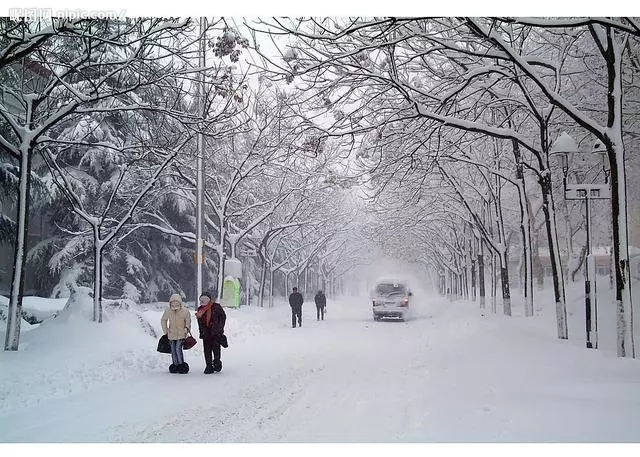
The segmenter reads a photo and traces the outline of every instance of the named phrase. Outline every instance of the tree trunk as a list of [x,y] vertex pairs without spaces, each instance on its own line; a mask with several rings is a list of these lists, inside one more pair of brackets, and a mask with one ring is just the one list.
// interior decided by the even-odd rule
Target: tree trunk
[[[536,278],[536,282],[537,290],[544,290],[544,269],[542,263],[540,259],[539,248],[539,231],[535,230],[533,234],[532,247],[532,264],[533,274]],[[529,209],[529,213],[531,216],[531,223],[535,228],[536,226],[535,220],[531,208],[530,202],[528,202]]]
[[469,271],[465,261],[464,271],[461,278],[462,282],[463,295],[466,300],[470,299],[469,298],[468,273]]
[[467,283],[468,295],[467,299],[475,301],[475,292],[474,288],[475,284],[475,278],[473,277],[475,272],[475,266],[474,245],[475,239],[472,228],[473,227],[469,226],[468,241],[467,251],[468,271]]
[[260,280],[259,293],[259,305],[260,307],[264,307],[264,294],[266,282],[266,261],[263,260],[261,268]]
[[532,250],[530,206],[526,193],[526,183],[524,176],[519,144],[516,140],[512,140],[513,151],[516,161],[516,175],[521,219],[520,220],[520,228],[523,247],[523,276],[524,308],[526,317],[533,316],[533,278],[531,254]]
[[476,272],[477,256],[476,256],[478,240],[472,232],[471,234],[473,239],[472,243],[473,243],[471,251],[470,249],[471,261],[471,298],[474,303],[476,301],[477,291],[477,281]]
[[543,200],[543,210],[545,217],[545,223],[547,231],[550,259],[554,289],[556,308],[557,334],[559,339],[567,339],[568,335],[566,305],[562,265],[560,261],[559,252],[560,252],[555,221],[555,210],[553,202],[551,180],[550,173],[545,173],[541,178],[540,183]]
[[474,302],[476,301],[477,292],[476,287],[476,260],[472,258],[471,263],[471,301]]
[[480,309],[485,309],[486,307],[485,277],[483,243],[481,239],[479,239],[478,265],[478,279],[479,287],[480,305]]
[[605,132],[605,141],[611,172],[611,198],[614,268],[616,288],[615,292],[617,331],[617,356],[622,357],[628,357],[635,358],[634,321],[631,287],[627,217],[626,175],[625,168],[624,145],[622,135],[622,98],[623,94],[622,79],[622,54],[625,46],[615,42],[615,31],[607,27],[607,50],[604,56],[607,64],[608,76],[608,115],[607,128]]
[[94,225],[94,265],[93,310],[93,321],[96,322],[102,323],[102,309],[102,283],[103,245],[100,239],[99,227]]
[[273,297],[274,291],[274,272],[270,267],[270,279],[269,298],[269,308],[272,308],[274,304],[273,305],[273,301],[274,295]]
[[509,277],[508,268],[504,265],[507,265],[508,256],[505,252],[501,258],[501,281],[502,289],[503,307],[503,311],[504,315],[508,316],[512,316],[511,309],[510,292]]
[[491,309],[492,313],[497,313],[497,296],[496,298],[497,291],[497,287],[496,280],[497,276],[496,271],[496,262],[495,258],[496,254],[492,249],[490,258],[491,260]]
[[[500,266],[500,272],[501,292],[503,303],[503,311],[504,315],[511,316],[510,286],[509,281],[507,244],[503,218],[501,194],[502,186],[500,176],[495,175],[496,197],[493,202],[496,215],[496,220],[498,240],[502,250],[499,254]],[[500,164],[498,160],[498,169],[500,168]]]
[[[523,242],[523,274],[524,282],[523,286],[524,294],[524,304],[525,316],[530,317],[534,315],[534,305],[533,270],[533,265],[531,255],[532,250],[531,231],[528,216],[525,216],[521,224],[521,235]],[[527,211],[527,207],[521,208],[523,211]]]
[[19,191],[17,210],[17,228],[11,289],[8,311],[5,340],[5,351],[17,351],[19,346],[20,332],[22,316],[22,303],[24,291],[24,271],[26,263],[29,217],[31,182],[32,150],[32,144],[23,142],[21,152]]
[[283,272],[284,276],[284,280],[285,296],[289,295],[288,294],[289,288],[289,272]]

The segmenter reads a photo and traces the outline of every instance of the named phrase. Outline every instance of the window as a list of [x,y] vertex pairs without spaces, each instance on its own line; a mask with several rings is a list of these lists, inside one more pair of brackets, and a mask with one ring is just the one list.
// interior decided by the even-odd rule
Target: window
[[400,295],[404,295],[406,291],[404,285],[400,284],[384,283],[380,283],[382,284],[378,284],[375,291],[377,295],[382,296]]

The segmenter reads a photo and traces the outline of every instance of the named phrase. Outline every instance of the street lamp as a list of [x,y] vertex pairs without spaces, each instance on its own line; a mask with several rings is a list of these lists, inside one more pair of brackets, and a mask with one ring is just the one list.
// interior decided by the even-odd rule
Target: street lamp
[[[609,173],[605,147],[600,141],[596,142],[591,153],[581,153],[574,139],[564,131],[553,144],[550,150],[550,154],[560,156],[562,161],[564,197],[567,200],[584,200],[586,205],[586,229],[587,259],[585,271],[585,306],[586,348],[598,348],[596,275],[595,257],[592,253],[592,238],[590,222],[592,200],[610,199],[611,195],[608,180]],[[587,163],[589,154],[600,154],[602,162],[602,169],[605,175],[605,184],[589,184],[585,183],[567,184],[567,178],[570,165],[579,160]],[[593,277],[593,284],[590,283]]]

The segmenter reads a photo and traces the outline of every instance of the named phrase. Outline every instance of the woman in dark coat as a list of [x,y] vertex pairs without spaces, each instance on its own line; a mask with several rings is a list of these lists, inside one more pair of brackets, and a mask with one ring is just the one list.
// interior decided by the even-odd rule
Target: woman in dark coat
[[203,341],[204,356],[206,365],[204,373],[209,374],[216,372],[220,372],[222,368],[221,355],[221,345],[226,338],[224,336],[224,328],[226,320],[226,314],[220,303],[219,305],[209,292],[203,292],[199,299],[200,305],[197,309],[196,314],[199,330],[199,336]]

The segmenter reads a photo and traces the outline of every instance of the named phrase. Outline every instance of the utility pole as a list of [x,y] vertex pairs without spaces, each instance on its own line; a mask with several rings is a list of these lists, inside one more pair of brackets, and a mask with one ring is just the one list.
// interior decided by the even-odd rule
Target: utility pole
[[[204,140],[202,132],[202,127],[199,127],[197,137],[197,166],[196,213],[196,284],[195,305],[196,309],[198,305],[198,299],[203,290],[203,283],[202,272],[204,261],[203,246],[204,248],[203,229],[204,193],[204,168],[203,164],[204,144]],[[200,17],[200,33],[198,57],[199,64],[198,81],[196,89],[197,113],[204,118],[205,102],[204,104],[205,88],[205,75],[203,70],[206,64],[205,55],[206,31],[206,17]]]
[[592,236],[590,223],[591,211],[591,203],[590,192],[584,192],[586,211],[586,235],[587,253],[585,273],[585,319],[586,341],[586,347],[597,349],[598,345],[597,312],[596,273],[595,262],[595,258],[592,247]]

